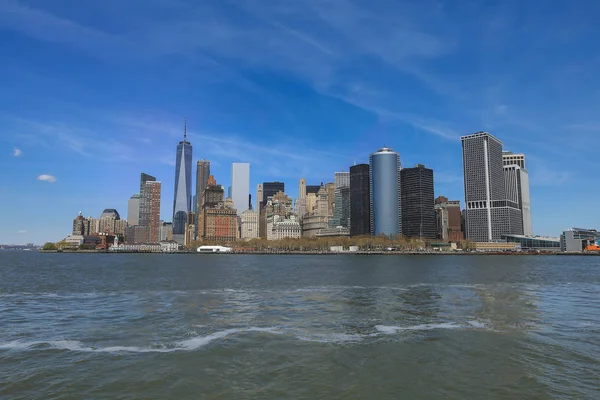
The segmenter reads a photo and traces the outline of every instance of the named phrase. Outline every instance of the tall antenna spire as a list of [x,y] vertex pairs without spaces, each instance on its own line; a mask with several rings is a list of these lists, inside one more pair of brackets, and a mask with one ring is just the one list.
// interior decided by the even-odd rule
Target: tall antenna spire
[[185,116],[184,119],[184,141],[187,141],[187,116]]

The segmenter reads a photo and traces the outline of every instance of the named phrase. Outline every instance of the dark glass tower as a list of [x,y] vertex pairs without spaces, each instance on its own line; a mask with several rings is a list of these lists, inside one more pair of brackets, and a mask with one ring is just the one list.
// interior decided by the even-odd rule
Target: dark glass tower
[[350,232],[351,236],[367,235],[371,233],[370,208],[370,169],[368,164],[358,164],[350,167]]
[[187,218],[187,214],[191,211],[192,193],[191,189],[192,179],[191,172],[192,150],[191,144],[187,140],[187,127],[184,122],[184,139],[177,145],[174,193],[173,220],[173,239],[179,243],[184,245],[185,229]]
[[261,204],[261,208],[266,204],[268,197],[270,197],[274,195],[279,191],[284,192],[284,183],[282,182],[264,182],[263,185],[263,199]]
[[401,205],[402,227],[402,234],[407,237],[427,239],[436,239],[436,223],[434,199],[434,189],[433,170],[427,168],[423,165],[419,164],[413,168],[405,168],[401,170]]

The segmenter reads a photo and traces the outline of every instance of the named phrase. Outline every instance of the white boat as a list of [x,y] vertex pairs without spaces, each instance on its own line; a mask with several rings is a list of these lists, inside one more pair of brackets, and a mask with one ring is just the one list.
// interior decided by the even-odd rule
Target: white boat
[[229,253],[233,252],[231,247],[219,246],[201,246],[197,248],[197,252],[200,253]]

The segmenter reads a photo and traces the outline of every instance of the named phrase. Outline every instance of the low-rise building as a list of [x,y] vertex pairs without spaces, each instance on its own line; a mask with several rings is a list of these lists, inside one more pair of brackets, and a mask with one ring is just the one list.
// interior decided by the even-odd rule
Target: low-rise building
[[288,218],[284,218],[278,215],[274,215],[267,220],[267,240],[280,240],[286,238],[301,238],[302,228],[296,216],[292,215]]
[[529,236],[521,235],[510,235],[502,235],[503,239],[504,239],[508,242],[518,243],[521,249],[525,251],[545,251],[556,252],[561,251],[561,245],[560,238],[554,237]]
[[302,237],[315,237],[319,231],[323,230],[328,228],[328,217],[325,215],[311,215],[305,215],[302,221]]
[[600,240],[600,232],[594,229],[572,228],[563,232],[560,238],[561,250],[564,252],[583,252],[586,246],[598,243]]
[[501,252],[516,251],[521,249],[518,243],[510,242],[475,242],[474,245],[476,251],[487,252]]
[[317,232],[315,236],[318,237],[348,237],[350,236],[350,232],[349,228],[341,226],[340,226],[335,227],[322,229],[318,231]]

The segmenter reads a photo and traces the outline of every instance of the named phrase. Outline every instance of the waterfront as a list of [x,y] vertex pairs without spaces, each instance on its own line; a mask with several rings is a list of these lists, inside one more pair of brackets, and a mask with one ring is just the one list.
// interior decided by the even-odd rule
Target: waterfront
[[234,255],[191,257],[157,254],[58,254],[0,252],[0,398],[145,398],[168,399],[318,398],[371,399],[420,398],[477,399],[597,399],[600,389],[600,261],[596,257],[406,256],[393,257]]

